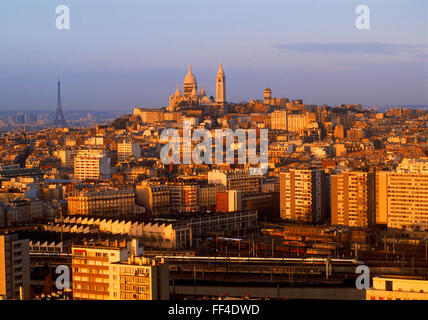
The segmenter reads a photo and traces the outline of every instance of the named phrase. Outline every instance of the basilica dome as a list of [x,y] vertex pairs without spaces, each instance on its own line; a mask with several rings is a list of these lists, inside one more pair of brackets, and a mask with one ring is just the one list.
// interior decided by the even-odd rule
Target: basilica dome
[[191,70],[191,65],[189,65],[189,71],[184,80],[184,85],[192,85],[196,86],[197,82],[196,83],[196,79]]

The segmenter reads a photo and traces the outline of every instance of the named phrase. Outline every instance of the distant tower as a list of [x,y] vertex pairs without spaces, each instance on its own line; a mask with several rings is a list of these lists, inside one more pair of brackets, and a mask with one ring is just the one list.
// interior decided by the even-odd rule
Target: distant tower
[[270,88],[266,88],[264,91],[264,96],[265,104],[270,105],[271,103],[271,90]]
[[57,102],[57,106],[55,122],[54,122],[56,126],[66,127],[66,122],[63,113],[61,100],[60,81],[58,81],[58,85]]
[[220,63],[216,79],[216,103],[224,105],[226,102],[226,87],[224,71],[223,72],[222,64]]

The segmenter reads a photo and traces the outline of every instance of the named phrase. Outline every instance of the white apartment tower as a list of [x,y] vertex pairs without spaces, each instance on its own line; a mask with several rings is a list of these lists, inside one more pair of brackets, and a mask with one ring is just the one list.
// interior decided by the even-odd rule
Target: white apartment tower
[[76,179],[81,180],[99,180],[101,175],[104,178],[109,178],[111,175],[111,162],[107,155],[106,150],[100,149],[91,149],[87,150],[85,149],[79,151],[75,157],[74,164],[74,174]]

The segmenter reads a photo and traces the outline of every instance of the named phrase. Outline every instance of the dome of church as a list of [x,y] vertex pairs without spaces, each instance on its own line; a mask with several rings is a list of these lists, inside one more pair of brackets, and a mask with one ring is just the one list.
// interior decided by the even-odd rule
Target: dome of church
[[196,85],[196,79],[191,70],[191,65],[189,65],[189,71],[184,80],[184,84],[187,85]]

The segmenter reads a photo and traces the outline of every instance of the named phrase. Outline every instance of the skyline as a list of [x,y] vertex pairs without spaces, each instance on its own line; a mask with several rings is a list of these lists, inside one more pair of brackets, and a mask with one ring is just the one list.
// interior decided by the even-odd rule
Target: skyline
[[[161,4],[151,1],[127,1],[120,6],[111,1],[51,1],[36,5],[28,1],[0,3],[0,35],[5,45],[0,48],[0,84],[0,110],[21,109],[53,109],[56,105],[56,82],[59,78],[63,84],[63,109],[129,110],[135,107],[165,107],[173,89],[181,83],[191,62],[198,84],[204,84],[208,95],[215,95],[215,74],[219,62],[223,63],[228,85],[228,98],[232,103],[262,98],[264,87],[269,86],[274,97],[301,98],[307,104],[418,105],[428,105],[428,2],[420,0],[405,5],[397,1],[364,1],[371,11],[371,29],[362,31],[355,28],[355,8],[362,3],[358,1],[343,2],[335,0],[325,1],[321,4],[314,1],[266,2],[244,1],[207,3],[166,1]],[[69,5],[71,28],[67,31],[55,29],[55,7],[62,4]]]

